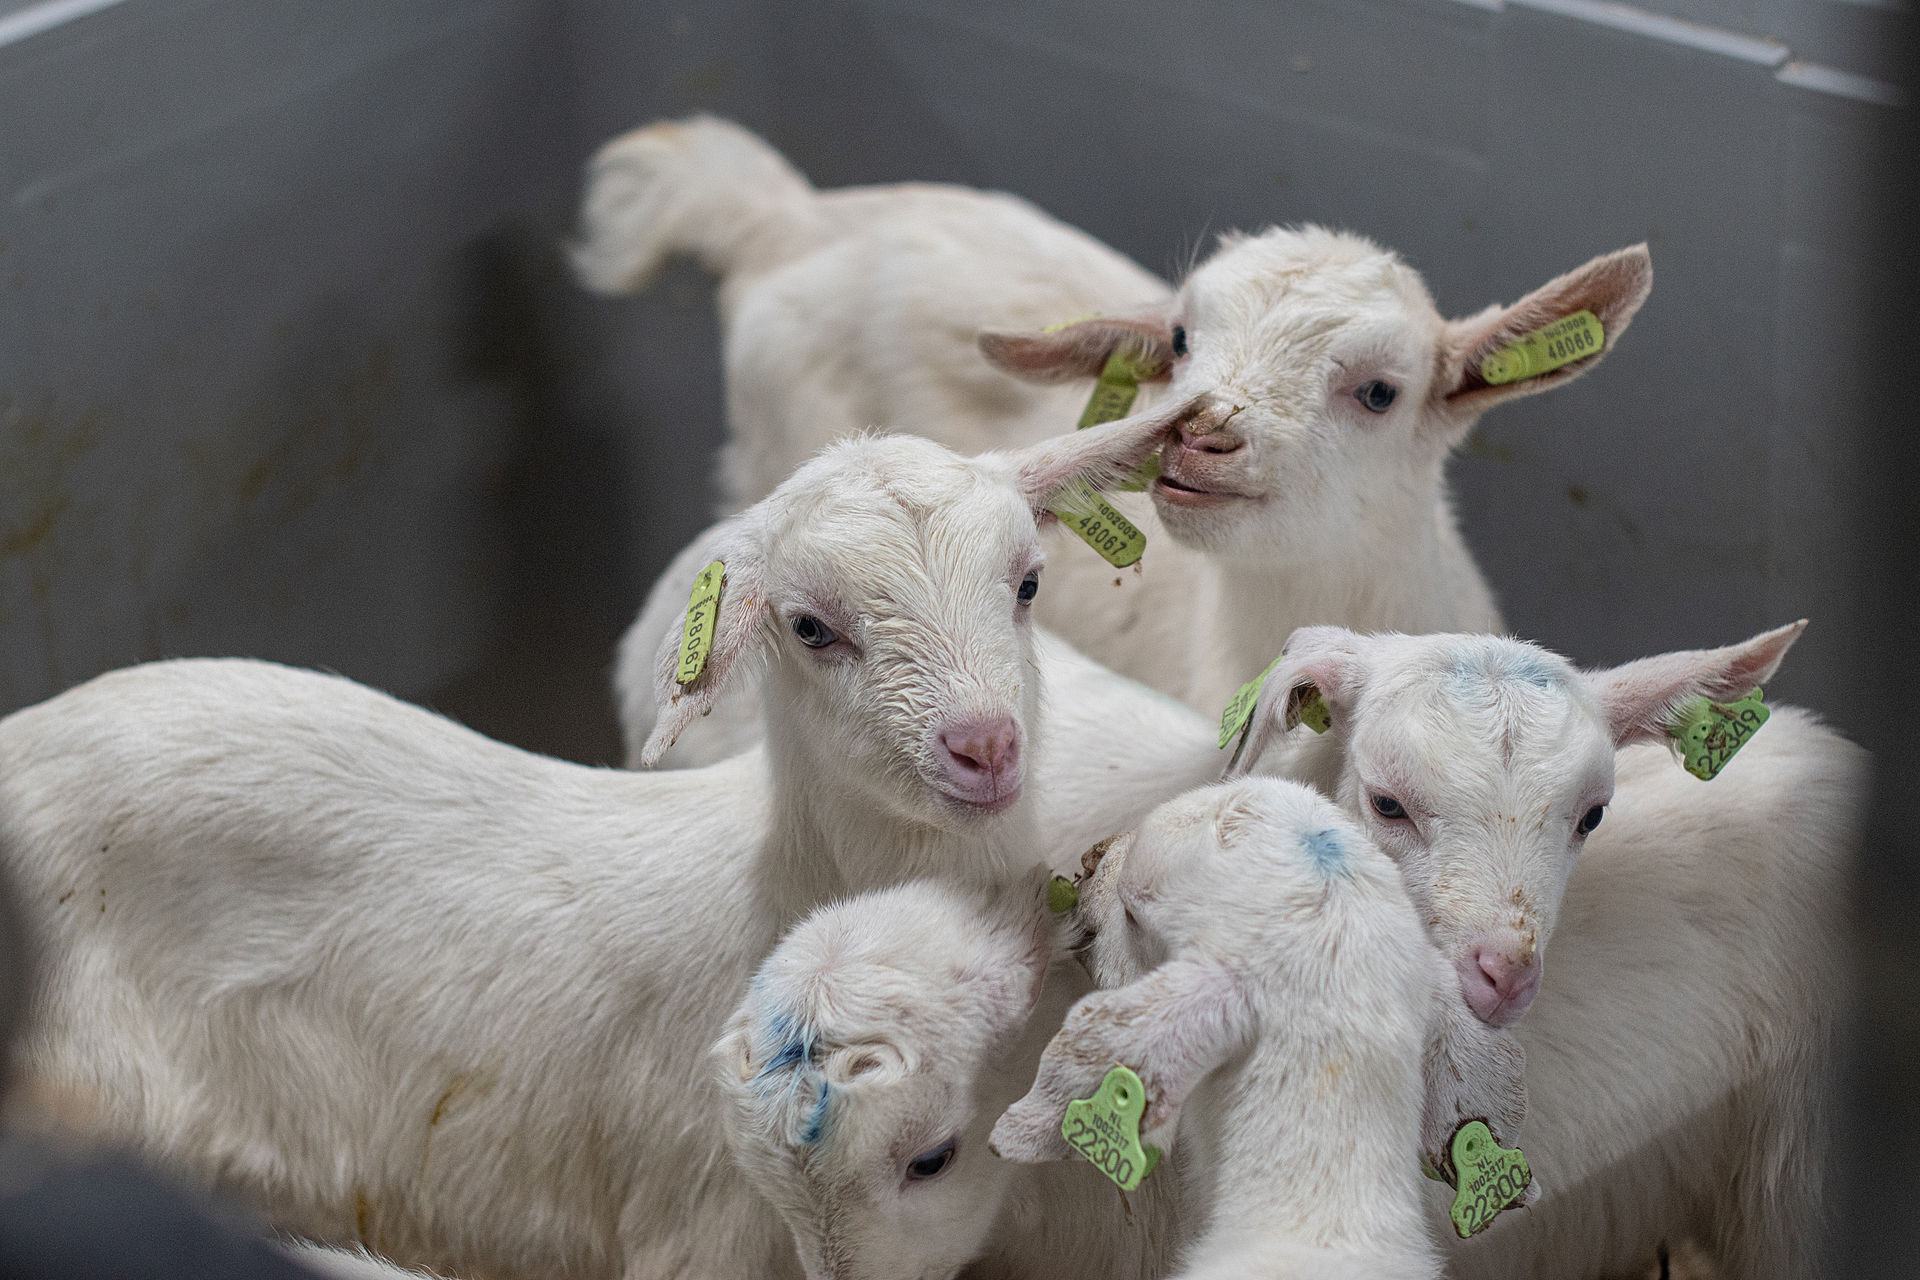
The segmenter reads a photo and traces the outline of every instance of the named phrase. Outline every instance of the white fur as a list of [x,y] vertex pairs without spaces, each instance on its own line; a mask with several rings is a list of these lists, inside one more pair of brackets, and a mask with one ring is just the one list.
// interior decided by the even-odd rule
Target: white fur
[[[1782,707],[1713,782],[1694,780],[1671,755],[1659,731],[1671,707],[1702,694],[1726,700],[1771,677],[1803,623],[1721,649],[1672,653],[1584,674],[1539,647],[1487,636],[1365,636],[1326,627],[1297,632],[1266,686],[1238,770],[1255,760],[1320,786],[1394,856],[1423,919],[1460,976],[1475,945],[1511,945],[1541,964],[1539,993],[1514,1030],[1528,1052],[1529,1125],[1522,1138],[1546,1194],[1531,1214],[1505,1216],[1488,1236],[1461,1247],[1453,1265],[1463,1275],[1589,1278],[1637,1268],[1663,1241],[1706,1240],[1735,1275],[1804,1277],[1823,1199],[1824,1086],[1833,1069],[1833,1001],[1843,982],[1835,955],[1846,933],[1839,911],[1862,798],[1864,754],[1801,711]],[[1093,815],[1153,798],[1155,765],[1178,779],[1212,754],[1211,725],[1197,715],[1083,671],[1057,682],[1035,770],[1045,832],[1086,836]],[[1323,737],[1304,726],[1283,732],[1290,692],[1311,681],[1324,690],[1334,725]],[[1116,784],[1058,742],[1103,744],[1133,775]],[[1413,820],[1384,820],[1370,802],[1381,794],[1415,805]],[[1052,804],[1054,769],[1072,769],[1078,788],[1072,804]],[[1608,803],[1601,826],[1582,839],[1576,821],[1590,802]]]
[[[1148,1091],[1141,1140],[1171,1151],[1178,1136],[1184,1276],[1437,1276],[1440,1270],[1418,1160],[1463,1117],[1482,1116],[1510,1137],[1524,1108],[1519,1057],[1505,1033],[1475,1024],[1453,1039],[1443,1018],[1451,984],[1391,862],[1333,805],[1304,786],[1270,779],[1244,779],[1180,796],[1104,849],[1083,888],[1076,918],[1089,932],[1087,964],[1102,990],[1079,1001],[1044,1054],[1034,1088],[994,1125],[994,1149],[1016,1160],[1058,1159],[1068,1154],[1060,1128],[1068,1100],[1090,1094],[1115,1063],[1134,1068]],[[1446,1098],[1447,1117],[1435,1125],[1421,1063],[1437,1043],[1445,1060],[1438,1072],[1461,1088]]]
[[[760,968],[717,1051],[735,1159],[791,1226],[811,1280],[942,1280],[966,1266],[968,1276],[1111,1280],[1154,1275],[1167,1254],[1167,1179],[1142,1187],[1124,1211],[1109,1184],[1086,1165],[1016,1165],[988,1152],[991,1122],[1030,1085],[1041,1052],[1072,1000],[1087,990],[1085,975],[1071,960],[1054,963],[1056,931],[1036,882],[991,901],[931,882],[919,882],[825,907],[794,928]],[[937,1177],[913,1178],[910,1163],[951,1143],[954,1155]]]
[[[1479,358],[1515,336],[1585,306],[1598,312],[1615,342],[1652,284],[1644,247],[1604,256],[1509,306],[1451,322],[1440,317],[1416,271],[1361,237],[1311,227],[1229,235],[1176,291],[1105,246],[1011,196],[923,183],[817,192],[761,140],[725,121],[699,118],[640,129],[608,144],[593,163],[576,263],[590,286],[615,293],[641,286],[669,253],[695,252],[720,275],[729,434],[721,481],[730,508],[764,493],[820,446],[851,431],[906,425],[964,452],[1071,431],[1105,355],[1120,345],[1141,351],[1171,380],[1144,384],[1139,405],[1187,403],[1183,433],[1161,453],[1167,473],[1229,496],[1200,507],[1154,492],[1114,499],[1150,538],[1138,569],[1116,572],[1064,530],[1049,536],[1053,572],[1038,615],[1093,658],[1211,712],[1263,665],[1277,640],[1301,624],[1334,623],[1364,629],[1499,631],[1493,597],[1460,539],[1443,472],[1447,455],[1492,403],[1557,386],[1598,363],[1595,358],[1501,389],[1477,381]],[[706,735],[703,725],[669,762],[708,763],[740,745],[737,731]],[[1093,313],[1106,315],[1050,335],[995,333],[981,339],[997,368],[974,345],[982,326],[1030,330]],[[1386,414],[1368,413],[1354,393],[1371,380],[1392,382],[1399,394]],[[630,744],[646,738],[647,705],[623,704]],[[674,626],[672,607],[643,615],[642,629]],[[1185,329],[1192,354],[1179,358],[1171,347],[1174,325]],[[636,676],[623,663],[616,682],[630,692]]]
[[[175,661],[114,672],[0,722],[0,845],[45,948],[27,1070],[100,1099],[105,1125],[168,1164],[257,1197],[281,1228],[327,1243],[363,1242],[398,1261],[461,1272],[643,1278],[782,1275],[796,1268],[785,1233],[726,1159],[705,1060],[732,998],[787,924],[824,899],[923,875],[976,884],[1002,883],[1034,862],[1033,820],[1023,799],[992,813],[954,801],[926,743],[954,714],[1006,713],[1030,736],[1037,698],[1029,629],[1014,589],[1039,549],[1032,507],[1066,475],[1133,465],[1154,430],[1119,427],[1041,450],[969,460],[905,436],[838,445],[736,521],[725,542],[729,576],[709,669],[685,690],[673,683],[671,647],[660,655],[661,733],[694,714],[741,664],[762,661],[775,745],[704,770],[654,775],[584,768],[518,751],[342,679],[249,661]],[[847,651],[805,650],[785,622],[798,607],[834,618]]]
[[[437,1272],[402,1268],[360,1248],[337,1248],[303,1242],[289,1242],[282,1247],[298,1263],[331,1280],[445,1280]],[[539,1280],[529,1275],[525,1280]]]

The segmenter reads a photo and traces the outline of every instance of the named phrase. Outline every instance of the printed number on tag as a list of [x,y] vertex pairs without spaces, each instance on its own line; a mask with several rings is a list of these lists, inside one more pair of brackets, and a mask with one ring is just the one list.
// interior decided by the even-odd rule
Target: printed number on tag
[[1532,1179],[1528,1163],[1521,1150],[1501,1148],[1484,1122],[1476,1119],[1463,1123],[1452,1138],[1451,1154],[1458,1185],[1449,1216],[1459,1237],[1465,1239],[1487,1228],[1502,1211],[1519,1203]]
[[1756,688],[1738,700],[1725,704],[1714,703],[1702,696],[1678,713],[1668,727],[1668,734],[1680,747],[1686,771],[1703,780],[1711,780],[1764,724],[1771,713],[1764,704],[1762,691]]
[[676,683],[683,685],[691,684],[703,671],[711,650],[724,574],[724,562],[714,560],[696,576],[685,618],[683,633],[676,673]]
[[1482,380],[1491,385],[1503,385],[1543,375],[1572,362],[1598,354],[1604,347],[1605,335],[1600,320],[1589,310],[1582,310],[1526,335],[1484,358],[1481,368]]
[[1139,1126],[1145,1110],[1146,1090],[1140,1078],[1126,1066],[1115,1066],[1108,1072],[1092,1098],[1069,1102],[1062,1124],[1062,1134],[1069,1146],[1084,1156],[1123,1191],[1133,1191],[1156,1165],[1160,1154],[1157,1148],[1143,1147],[1139,1140]]

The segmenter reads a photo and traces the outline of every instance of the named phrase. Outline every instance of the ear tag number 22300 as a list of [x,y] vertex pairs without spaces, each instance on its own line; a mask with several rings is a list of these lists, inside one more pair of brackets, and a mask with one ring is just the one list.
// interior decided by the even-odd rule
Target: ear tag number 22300
[[1762,700],[1762,691],[1756,688],[1738,700],[1726,704],[1714,703],[1703,697],[1683,708],[1668,725],[1668,734],[1681,749],[1684,769],[1701,780],[1711,780],[1764,724],[1771,713]]
[[1453,1137],[1450,1152],[1458,1183],[1449,1214],[1456,1233],[1464,1240],[1489,1226],[1500,1212],[1519,1203],[1532,1179],[1529,1165],[1521,1150],[1501,1148],[1484,1122],[1476,1119],[1462,1124]]
[[1084,1156],[1123,1191],[1134,1190],[1157,1164],[1160,1153],[1157,1148],[1141,1146],[1138,1129],[1146,1107],[1146,1089],[1137,1074],[1125,1066],[1115,1066],[1108,1072],[1092,1098],[1070,1101],[1062,1125],[1062,1134],[1070,1147]]
[[711,649],[717,617],[719,599],[724,577],[724,564],[719,560],[710,563],[696,576],[685,618],[682,639],[675,677],[678,684],[688,685],[698,678],[705,666]]

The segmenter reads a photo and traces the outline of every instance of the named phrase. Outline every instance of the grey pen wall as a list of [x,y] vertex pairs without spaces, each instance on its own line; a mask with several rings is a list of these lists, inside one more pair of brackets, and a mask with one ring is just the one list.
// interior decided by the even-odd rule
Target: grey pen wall
[[[1860,295],[1873,276],[1862,155],[1890,113],[1882,37],[1907,16],[1850,4],[1667,5],[1667,14],[1575,0],[1352,0],[1328,4],[638,3],[631,1],[123,0],[0,46],[0,710],[28,703],[107,668],[165,654],[242,653],[331,668],[440,707],[521,744],[596,761],[618,757],[604,680],[614,638],[663,562],[706,518],[722,409],[710,286],[685,266],[638,300],[599,302],[572,289],[560,260],[584,159],[604,137],[658,115],[715,109],[765,133],[821,184],[941,178],[1015,190],[1171,276],[1224,229],[1312,219],[1361,231],[1405,253],[1453,314],[1512,297],[1598,252],[1647,239],[1657,267],[1654,296],[1609,364],[1567,390],[1496,410],[1452,467],[1465,526],[1516,630],[1590,664],[1739,637],[1803,614],[1816,619],[1775,692],[1846,716],[1840,576],[1861,430],[1876,410]],[[3,24],[48,5],[1,5]]]

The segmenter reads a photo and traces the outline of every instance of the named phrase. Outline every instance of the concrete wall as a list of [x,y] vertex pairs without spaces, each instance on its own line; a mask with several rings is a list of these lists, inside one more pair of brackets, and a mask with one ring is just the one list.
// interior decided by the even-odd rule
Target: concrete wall
[[[668,554],[704,520],[720,399],[709,283],[682,267],[645,298],[608,304],[576,295],[557,262],[583,159],[603,137],[659,114],[718,109],[768,134],[821,184],[931,177],[1014,189],[1170,275],[1220,229],[1313,219],[1361,230],[1407,254],[1452,313],[1511,298],[1595,253],[1646,239],[1657,264],[1654,298],[1606,367],[1568,390],[1496,411],[1453,467],[1466,525],[1517,630],[1591,663],[1734,638],[1795,616],[1833,617],[1859,429],[1889,392],[1860,361],[1867,147],[1890,112],[1881,39],[1910,16],[1878,5],[1670,0],[1661,14],[1580,0],[1350,0],[1278,4],[849,0],[816,4],[369,0],[95,0],[98,11],[0,45],[0,710],[30,702],[108,667],[168,653],[246,653],[330,667],[444,708],[502,737],[584,759],[616,750],[603,685],[613,637]],[[1815,625],[1776,689],[1845,716],[1844,627]],[[51,7],[0,3],[0,42],[13,22]]]

